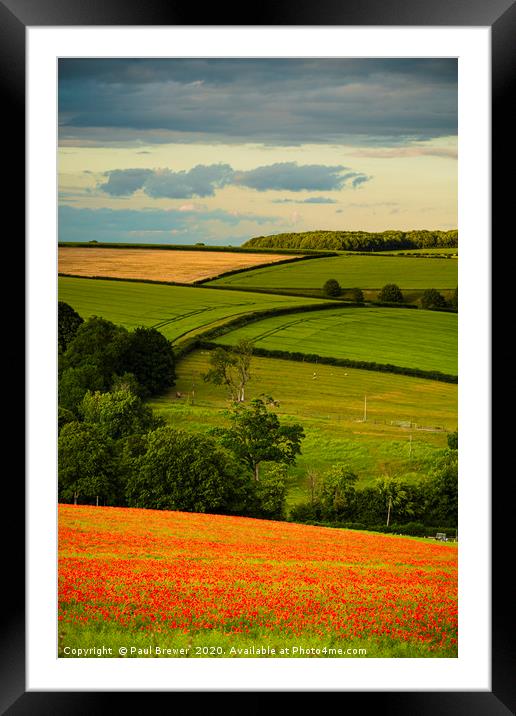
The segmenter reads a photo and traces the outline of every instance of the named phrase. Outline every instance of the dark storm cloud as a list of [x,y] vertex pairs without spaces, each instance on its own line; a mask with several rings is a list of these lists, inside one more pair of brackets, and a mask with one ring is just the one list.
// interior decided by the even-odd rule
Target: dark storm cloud
[[365,60],[337,59],[194,59],[128,60],[64,59],[59,61],[59,110],[61,139],[66,143],[92,143],[188,141],[252,142],[278,144],[296,144],[310,142],[345,142],[376,145],[380,142],[396,145],[409,141],[456,134],[457,128],[457,62],[453,59],[418,59]]
[[[295,162],[283,162],[259,167],[246,171],[236,171],[228,164],[198,165],[187,171],[183,170],[175,172],[167,168],[154,170],[144,169],[113,170],[106,172],[107,182],[99,185],[99,189],[112,196],[128,196],[141,189],[149,196],[155,198],[174,198],[179,199],[213,196],[216,190],[228,185],[234,185],[259,191],[284,190],[295,192],[307,190],[312,191],[339,190],[349,183],[355,187],[371,178],[359,172],[349,171],[346,166],[306,165],[299,165]],[[332,199],[314,198],[305,200],[305,203],[332,203]]]

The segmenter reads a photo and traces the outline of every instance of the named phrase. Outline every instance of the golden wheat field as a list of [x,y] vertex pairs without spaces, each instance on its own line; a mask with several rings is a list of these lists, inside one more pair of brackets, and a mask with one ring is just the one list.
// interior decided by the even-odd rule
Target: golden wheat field
[[227,271],[257,266],[292,258],[300,258],[300,256],[286,256],[281,254],[210,252],[182,250],[88,248],[70,247],[59,247],[58,261],[60,273],[84,276],[111,277],[125,279],[145,279],[189,283],[216,276]]

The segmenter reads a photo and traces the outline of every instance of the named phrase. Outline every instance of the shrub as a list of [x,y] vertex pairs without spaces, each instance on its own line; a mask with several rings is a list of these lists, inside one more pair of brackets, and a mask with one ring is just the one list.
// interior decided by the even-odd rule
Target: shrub
[[378,298],[381,302],[392,303],[402,303],[404,299],[401,289],[395,284],[391,283],[384,286],[380,292]]
[[458,310],[458,288],[456,288],[452,296],[450,303],[451,307],[455,310]]
[[336,279],[328,279],[325,283],[323,287],[323,291],[325,295],[332,297],[336,297],[341,295],[342,291],[341,287],[339,283]]
[[436,289],[433,288],[425,290],[421,299],[421,304],[422,308],[427,309],[440,308],[444,308],[448,305],[445,299]]
[[351,295],[352,300],[356,303],[363,303],[364,301],[364,297],[363,292],[360,288],[356,287],[357,288],[352,288],[350,293]]

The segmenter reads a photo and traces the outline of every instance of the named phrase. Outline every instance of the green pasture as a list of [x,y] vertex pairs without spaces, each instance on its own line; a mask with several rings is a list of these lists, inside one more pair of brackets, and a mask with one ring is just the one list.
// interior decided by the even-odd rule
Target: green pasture
[[214,285],[241,286],[245,288],[266,288],[271,289],[288,288],[292,289],[321,288],[327,279],[334,278],[345,288],[358,287],[364,289],[381,288],[388,283],[395,283],[403,289],[423,289],[427,288],[452,289],[457,286],[458,274],[457,261],[450,259],[401,257],[393,255],[365,255],[356,256],[348,253],[337,256],[255,269],[224,277],[209,282]]
[[431,371],[457,375],[457,314],[419,310],[368,307],[358,308],[348,307],[321,312],[303,313],[273,317],[241,327],[218,338],[216,342],[232,346],[241,339],[250,339],[259,347],[271,350],[279,350],[373,362]]
[[58,290],[58,299],[69,304],[85,319],[93,315],[99,316],[130,329],[140,326],[155,327],[171,341],[176,341],[183,336],[246,313],[278,307],[301,306],[323,302],[319,299],[233,291],[211,290],[200,288],[132,282],[63,277],[59,277]]
[[457,258],[459,249],[456,247],[452,248],[448,247],[428,247],[428,248],[396,250],[389,250],[383,255],[404,255],[406,254],[418,256],[424,256],[428,255],[435,256],[448,256]]
[[[279,402],[278,413],[284,421],[302,423],[306,434],[296,466],[290,469],[289,505],[294,504],[308,497],[307,470],[311,469],[321,473],[336,463],[345,464],[359,476],[361,485],[371,484],[376,477],[386,473],[399,475],[412,482],[425,477],[437,455],[447,444],[446,435],[457,428],[457,385],[406,376],[254,356],[252,360],[252,377],[247,388],[247,400],[267,394]],[[195,351],[178,361],[176,385],[169,393],[153,400],[151,406],[174,427],[194,432],[206,432],[214,427],[228,424],[224,411],[229,406],[226,388],[203,381],[203,376],[209,368],[209,351]]]

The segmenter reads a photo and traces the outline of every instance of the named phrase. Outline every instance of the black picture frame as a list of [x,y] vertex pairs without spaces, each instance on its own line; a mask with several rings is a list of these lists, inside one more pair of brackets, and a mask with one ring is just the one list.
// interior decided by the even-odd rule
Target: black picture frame
[[[211,25],[378,26],[480,26],[492,28],[492,235],[500,245],[498,255],[492,255],[493,280],[491,291],[493,344],[492,367],[493,424],[491,438],[493,460],[492,483],[492,645],[491,658],[492,690],[460,692],[344,692],[342,706],[345,710],[367,708],[394,714],[497,716],[514,712],[516,702],[513,624],[514,599],[507,587],[506,575],[511,568],[512,505],[507,496],[512,470],[508,449],[513,438],[511,421],[500,418],[495,428],[494,416],[498,414],[496,396],[508,395],[507,374],[511,368],[511,352],[503,306],[511,306],[512,283],[508,274],[514,264],[514,240],[508,233],[513,183],[503,168],[512,170],[514,114],[509,110],[515,73],[516,7],[514,0],[397,0],[365,0],[336,3],[332,0],[262,3],[237,23],[232,12],[215,4],[202,9],[203,23],[197,22],[200,13],[195,7],[163,0],[103,0],[0,0],[0,64],[6,138],[17,151],[10,170],[6,204],[12,216],[25,217],[24,182],[25,112],[25,28],[37,26]],[[9,597],[2,613],[0,668],[0,712],[15,716],[23,714],[94,714],[120,709],[120,692],[79,692],[25,691],[24,520],[20,512],[24,501],[24,480],[10,480],[4,493],[4,509],[7,514],[7,499],[20,517],[4,533],[4,591]],[[246,712],[261,713],[267,694],[261,692],[245,705]],[[24,384],[20,361],[11,360],[21,372],[17,386],[12,380],[12,400],[21,403],[19,386]],[[138,708],[150,693],[130,692],[131,706]],[[210,706],[225,698],[225,693],[210,694]],[[22,249],[20,218],[16,239]],[[489,298],[479,289],[479,302]],[[17,344],[24,345],[23,334]],[[24,261],[24,249],[18,260]]]

